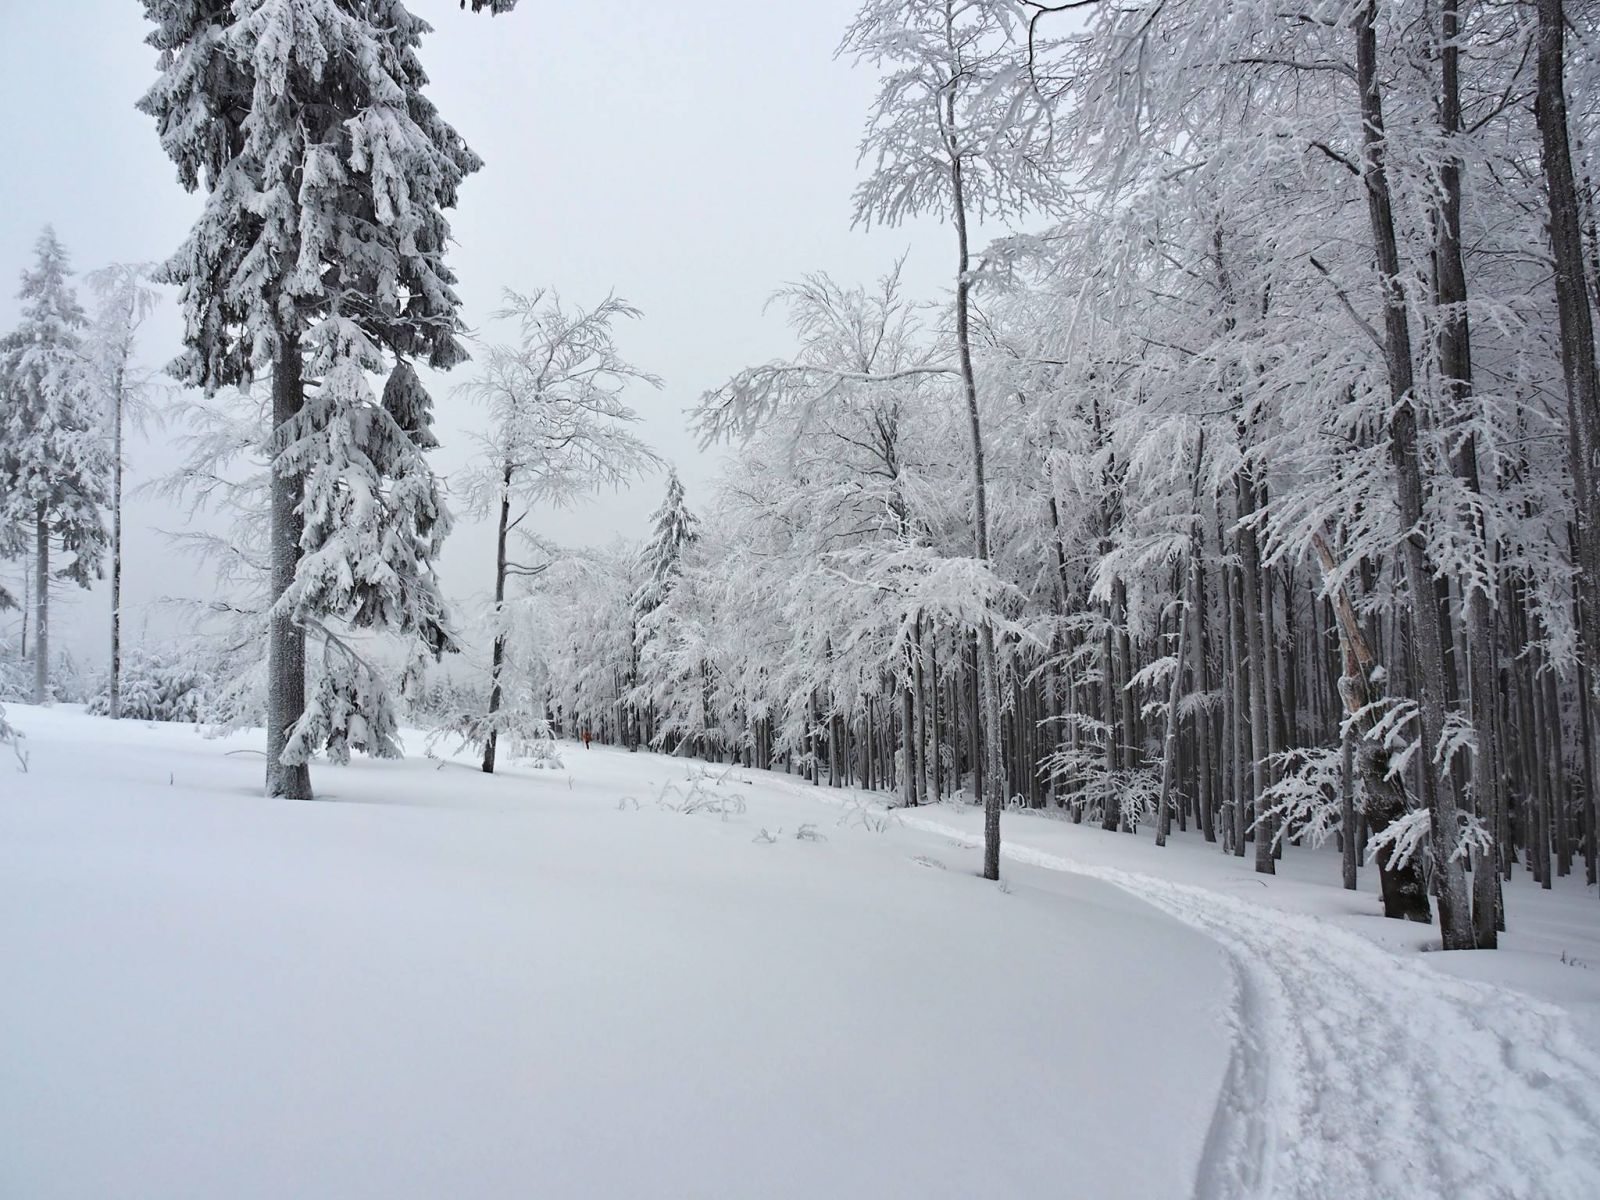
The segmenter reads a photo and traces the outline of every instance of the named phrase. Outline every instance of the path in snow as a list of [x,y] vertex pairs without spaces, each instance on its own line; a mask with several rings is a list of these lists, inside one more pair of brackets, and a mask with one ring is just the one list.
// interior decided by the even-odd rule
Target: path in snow
[[[1588,1200],[1600,1196],[1600,1060],[1576,1034],[1566,1011],[1509,989],[1449,976],[1316,917],[1251,904],[1211,890],[1063,857],[1008,840],[1002,853],[1014,862],[1108,881],[1212,938],[1227,950],[1236,969],[1235,1046],[1196,1182],[1198,1200],[1352,1200],[1357,1197]],[[954,825],[896,810],[905,825],[977,847],[982,841]]]

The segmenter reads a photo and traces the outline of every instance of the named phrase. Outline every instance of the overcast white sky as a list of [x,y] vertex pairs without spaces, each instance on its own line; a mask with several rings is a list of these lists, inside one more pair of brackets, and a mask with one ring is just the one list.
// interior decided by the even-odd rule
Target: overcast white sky
[[[865,233],[849,227],[857,143],[876,78],[831,56],[856,0],[807,0],[778,4],[733,0],[528,0],[512,15],[491,19],[458,11],[457,0],[413,0],[411,7],[437,27],[422,51],[435,103],[485,160],[452,217],[466,322],[481,329],[503,288],[554,287],[570,300],[589,304],[613,289],[644,309],[644,319],[623,329],[621,344],[634,361],[664,377],[666,389],[634,393],[648,439],[681,470],[693,503],[704,498],[716,466],[684,429],[684,408],[741,366],[785,354],[792,344],[777,312],[763,314],[764,301],[780,283],[821,268],[849,281],[874,278],[908,248],[907,283],[926,299],[942,294],[953,256],[944,232],[932,226]],[[0,328],[17,319],[16,280],[42,224],[53,222],[81,272],[112,261],[160,260],[178,246],[199,205],[182,191],[147,119],[132,107],[154,75],[138,0],[6,0],[6,37],[0,41],[0,164]],[[148,502],[130,505],[124,605],[136,637],[144,605],[165,594],[206,595],[209,583],[173,553],[156,531],[181,519]],[[663,487],[657,476],[625,492],[549,518],[545,532],[567,545],[641,535]],[[460,600],[486,590],[494,557],[488,532],[462,521],[441,562],[445,585]],[[56,637],[90,659],[102,653],[108,600],[103,587],[57,605]],[[443,474],[459,466],[476,413],[444,388],[436,394]],[[180,328],[171,305],[148,329],[143,356],[154,365],[175,355]],[[171,466],[158,438],[131,448],[133,484]]]

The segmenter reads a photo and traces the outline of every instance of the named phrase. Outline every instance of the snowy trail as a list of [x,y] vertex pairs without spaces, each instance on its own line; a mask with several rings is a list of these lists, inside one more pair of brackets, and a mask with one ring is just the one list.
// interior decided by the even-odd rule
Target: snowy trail
[[[1235,1047],[1196,1180],[1197,1200],[1352,1200],[1369,1197],[1511,1200],[1591,1200],[1600,1194],[1600,1060],[1575,1033],[1565,1011],[1514,991],[1443,974],[1318,918],[1251,904],[1211,890],[1067,858],[1008,840],[1002,851],[1012,862],[1106,880],[1213,939],[1229,953],[1236,972]],[[904,826],[978,847],[982,840],[953,825],[895,810]]]

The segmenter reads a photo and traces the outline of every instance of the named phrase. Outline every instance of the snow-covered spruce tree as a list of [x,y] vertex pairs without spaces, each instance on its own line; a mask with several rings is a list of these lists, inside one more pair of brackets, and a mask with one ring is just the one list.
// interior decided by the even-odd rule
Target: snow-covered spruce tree
[[131,421],[137,426],[147,414],[151,380],[135,361],[137,333],[157,305],[158,294],[147,282],[151,268],[145,264],[115,264],[92,273],[88,278],[98,300],[88,339],[89,358],[105,426],[109,431],[111,474],[108,503],[111,511],[111,610],[110,655],[105,712],[112,720],[121,717],[121,610],[124,443],[125,426]]
[[[35,562],[34,701],[43,704],[49,699],[49,593],[52,580],[59,578],[87,588],[98,575],[107,537],[99,512],[106,502],[107,453],[94,408],[93,378],[83,356],[82,334],[87,321],[69,282],[68,256],[52,229],[46,227],[36,243],[36,265],[22,274],[22,323],[0,341],[0,513],[0,521],[31,532]],[[67,559],[51,570],[52,546],[57,544]]]
[[[411,363],[447,370],[463,360],[453,276],[443,262],[450,230],[443,214],[479,161],[427,100],[417,49],[429,27],[396,0],[144,0],[162,75],[139,106],[153,117],[185,187],[207,193],[203,216],[161,276],[181,287],[188,351],[175,367],[181,379],[210,391],[271,373],[273,438],[267,791],[308,799],[312,733],[337,726],[324,701],[349,714],[375,694],[349,657],[343,690],[305,705],[306,629],[329,620],[414,634],[435,654],[451,644],[431,565],[449,522],[424,454],[434,445],[429,402]],[[373,373],[388,375],[380,397],[368,381]]]
[[[631,684],[642,686],[641,663],[645,648],[651,637],[651,618],[667,599],[681,566],[684,554],[699,539],[698,520],[687,506],[684,489],[675,469],[670,469],[666,492],[661,504],[651,518],[651,533],[639,552],[636,570],[639,581],[632,599],[634,634],[629,674]],[[627,716],[630,745],[641,741],[653,743],[657,733],[651,710],[641,712],[638,702],[634,701]]]
[[544,718],[519,706],[503,707],[502,673],[507,651],[506,606],[508,580],[537,577],[548,565],[514,561],[509,552],[511,535],[516,532],[527,546],[538,546],[527,523],[535,505],[566,506],[599,489],[616,485],[658,462],[653,452],[627,428],[639,418],[622,396],[632,382],[659,388],[660,380],[628,362],[616,348],[613,326],[620,319],[637,319],[639,310],[613,295],[592,308],[566,309],[557,295],[541,291],[526,295],[510,292],[496,318],[518,322],[518,343],[492,345],[485,352],[479,373],[460,390],[487,408],[491,428],[477,437],[478,453],[467,475],[465,491],[475,516],[495,515],[497,532],[493,601],[489,615],[493,641],[486,712],[463,717],[462,732],[482,753],[482,771],[493,773],[500,730],[507,726],[524,742],[531,723]]

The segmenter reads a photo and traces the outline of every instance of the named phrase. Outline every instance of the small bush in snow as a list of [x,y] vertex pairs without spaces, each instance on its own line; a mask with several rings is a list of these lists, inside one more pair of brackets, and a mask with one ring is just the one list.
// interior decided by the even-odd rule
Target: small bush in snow
[[814,824],[807,823],[800,826],[795,835],[797,840],[816,842],[824,842],[828,839],[819,832]]
[[747,777],[734,775],[736,764],[730,764],[720,770],[710,765],[698,765],[690,767],[686,774],[686,781],[693,783],[704,783],[714,786],[721,786],[730,782],[750,785],[754,782]]
[[858,796],[849,804],[837,823],[840,827],[858,827],[873,833],[885,833],[893,825],[900,823],[900,819],[895,813],[877,808]]
[[663,810],[686,814],[707,813],[717,815],[725,819],[731,815],[740,815],[746,811],[745,800],[736,794],[722,794],[707,789],[698,779],[686,790],[670,782],[664,784],[657,801],[659,807]]

